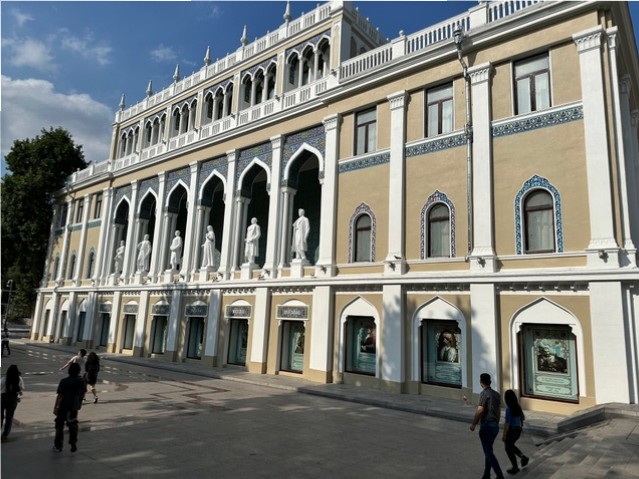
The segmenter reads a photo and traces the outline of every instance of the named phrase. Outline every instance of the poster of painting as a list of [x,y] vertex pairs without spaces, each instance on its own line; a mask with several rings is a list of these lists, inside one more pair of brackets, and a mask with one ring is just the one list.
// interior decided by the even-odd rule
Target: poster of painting
[[422,382],[458,387],[461,387],[461,352],[460,348],[461,338],[461,332],[455,321],[423,320],[422,325],[422,361],[423,365]]

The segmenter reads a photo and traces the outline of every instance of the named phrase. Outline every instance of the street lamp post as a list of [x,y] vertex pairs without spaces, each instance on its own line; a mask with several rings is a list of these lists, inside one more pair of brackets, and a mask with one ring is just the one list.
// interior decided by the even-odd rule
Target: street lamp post
[[11,304],[11,299],[13,286],[14,284],[13,280],[9,279],[7,282],[6,287],[8,290],[7,304],[6,306],[4,322],[4,328],[8,327],[7,326],[7,321]]

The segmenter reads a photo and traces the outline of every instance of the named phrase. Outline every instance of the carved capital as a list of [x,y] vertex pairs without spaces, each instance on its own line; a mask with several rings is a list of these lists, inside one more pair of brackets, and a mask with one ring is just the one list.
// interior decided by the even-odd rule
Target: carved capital
[[407,95],[406,91],[402,91],[391,94],[387,98],[389,101],[391,110],[395,110],[397,109],[404,108],[406,101]]
[[485,63],[472,68],[468,70],[468,74],[470,78],[471,84],[475,85],[490,81],[493,70],[492,65]]
[[323,120],[324,127],[326,132],[337,129],[339,125],[341,120],[341,116],[339,114],[335,114],[327,117]]
[[600,48],[601,44],[601,33],[602,35],[601,27],[598,27],[573,35],[573,40],[577,47],[577,52],[582,53],[589,51],[593,49]]

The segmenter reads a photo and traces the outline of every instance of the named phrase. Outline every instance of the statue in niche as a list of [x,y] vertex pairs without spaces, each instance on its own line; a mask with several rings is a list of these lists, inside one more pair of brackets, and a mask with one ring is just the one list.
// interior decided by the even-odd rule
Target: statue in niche
[[255,258],[259,255],[259,239],[261,235],[261,231],[260,227],[257,223],[257,218],[253,217],[247,231],[245,242],[245,258],[246,262],[251,264],[255,262]]
[[170,246],[171,253],[170,258],[171,269],[175,271],[180,263],[182,254],[182,248],[183,244],[182,239],[180,235],[180,231],[176,229],[174,237]]
[[152,249],[152,246],[148,234],[145,234],[142,241],[137,245],[137,249],[139,250],[137,258],[137,272],[149,272],[149,261]]
[[213,267],[214,263],[215,243],[215,237],[212,225],[207,225],[207,232],[205,236],[205,241],[202,245],[203,250],[202,253],[202,261],[201,268],[209,267]]
[[299,217],[293,224],[293,250],[296,259],[306,260],[307,241],[310,230],[310,223],[307,217],[305,217],[305,210],[300,208],[298,211]]
[[120,241],[120,246],[116,250],[114,261],[114,273],[117,275],[122,273],[123,265],[125,250],[125,241]]

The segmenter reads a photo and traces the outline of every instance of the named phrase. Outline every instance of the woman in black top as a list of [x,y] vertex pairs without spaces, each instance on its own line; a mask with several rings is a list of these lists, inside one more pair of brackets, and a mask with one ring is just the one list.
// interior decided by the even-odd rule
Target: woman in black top
[[91,391],[94,397],[94,403],[98,403],[98,398],[95,387],[97,380],[98,373],[100,369],[99,358],[95,352],[91,352],[88,356],[85,366],[85,370],[86,372],[85,377],[87,384]]

